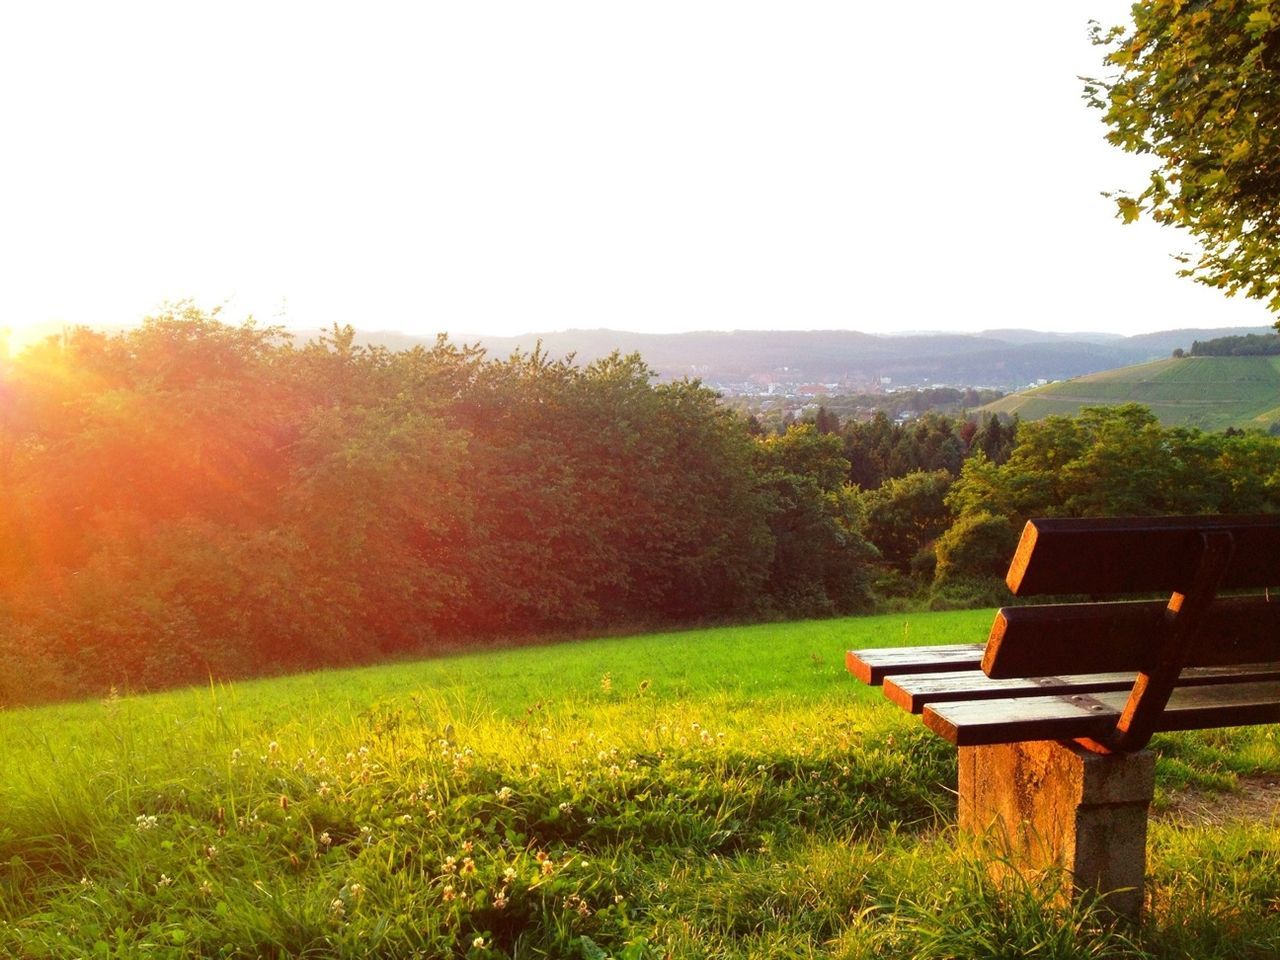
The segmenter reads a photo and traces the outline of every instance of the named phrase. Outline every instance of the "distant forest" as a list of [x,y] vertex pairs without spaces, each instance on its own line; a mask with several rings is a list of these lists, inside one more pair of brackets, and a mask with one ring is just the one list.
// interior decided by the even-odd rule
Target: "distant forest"
[[582,366],[532,351],[500,359],[444,341],[400,351],[358,345],[350,327],[298,346],[278,329],[230,325],[186,307],[112,337],[78,328],[29,348],[0,371],[0,704],[104,692],[110,685],[138,689],[423,653],[441,645],[707,621],[829,615],[903,605],[960,606],[1001,600],[1000,577],[1022,521],[1038,514],[1249,512],[1280,509],[1280,442],[1258,435],[1211,435],[1161,428],[1143,408],[1123,407],[1030,423],[927,414],[899,424],[882,412],[863,422],[820,409],[814,420],[773,434],[731,410],[695,380],[659,383],[640,357],[614,354]]
[[1259,335],[1249,334],[1241,336],[1231,336],[1221,337],[1206,341],[1194,340],[1190,352],[1190,356],[1263,356],[1280,355],[1280,335]]

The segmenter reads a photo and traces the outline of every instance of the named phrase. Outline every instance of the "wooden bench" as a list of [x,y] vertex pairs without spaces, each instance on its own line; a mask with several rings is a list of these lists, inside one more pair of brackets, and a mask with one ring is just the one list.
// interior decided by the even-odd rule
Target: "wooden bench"
[[1267,594],[1220,596],[1223,591],[1258,591],[1280,584],[1280,516],[1034,519],[1024,529],[1006,580],[1014,595],[1128,596],[1159,593],[1169,598],[1006,607],[997,612],[987,643],[850,651],[846,660],[852,674],[871,685],[884,684],[885,695],[960,748],[959,821],[974,832],[998,828],[1021,863],[1034,870],[1054,863],[1073,872],[1077,890],[1103,894],[1115,912],[1137,918],[1141,910],[1147,809],[1154,787],[1154,760],[1145,747],[1154,732],[1280,722],[1280,595],[1274,603]]

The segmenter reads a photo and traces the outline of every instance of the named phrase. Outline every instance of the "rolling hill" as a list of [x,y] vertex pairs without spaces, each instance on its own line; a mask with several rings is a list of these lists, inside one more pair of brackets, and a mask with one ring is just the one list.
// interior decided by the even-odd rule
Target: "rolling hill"
[[[540,346],[551,357],[573,356],[584,364],[614,352],[638,352],[664,380],[691,376],[732,393],[738,385],[835,383],[846,391],[877,389],[887,381],[896,387],[947,385],[1015,390],[1042,379],[1055,380],[1086,375],[1168,356],[1174,348],[1189,349],[1195,340],[1272,332],[1267,327],[1235,327],[1224,329],[1191,328],[1128,336],[1095,332],[1052,333],[1018,328],[986,329],[976,333],[915,332],[881,336],[849,330],[700,331],[663,334],[598,329],[533,332],[516,337],[455,333],[449,338],[456,344],[478,344],[498,358]],[[357,331],[357,342],[397,350],[433,345],[436,336],[369,327]],[[8,349],[15,354],[28,345],[64,331],[63,325],[51,323],[17,328],[8,337]],[[323,334],[318,328],[296,327],[289,331],[301,342]],[[5,355],[5,321],[0,318],[0,358]],[[121,332],[121,327],[97,327],[108,334]]]
[[[539,346],[554,358],[573,354],[581,362],[589,362],[615,351],[640,353],[662,378],[693,376],[720,387],[749,380],[758,383],[842,383],[848,390],[877,385],[887,378],[895,386],[949,385],[1016,389],[1038,380],[1075,377],[1167,356],[1176,346],[1188,350],[1196,339],[1269,332],[1266,328],[1232,328],[1228,330],[1182,329],[1129,337],[1092,333],[1055,334],[1022,329],[989,330],[974,334],[925,332],[895,335],[875,335],[846,330],[695,332],[671,334],[649,334],[600,329],[535,333],[514,337],[457,335],[454,342],[478,343],[498,357]],[[429,340],[390,331],[362,331],[360,340],[401,350]],[[315,331],[298,331],[300,336],[314,335]]]
[[1217,432],[1228,427],[1269,429],[1280,422],[1280,357],[1253,357],[1192,357],[1154,361],[1064,380],[1002,398],[982,408],[986,412],[1016,414],[1025,419],[1038,419],[1055,414],[1072,415],[1083,407],[1138,402],[1148,407],[1167,426],[1189,426]]

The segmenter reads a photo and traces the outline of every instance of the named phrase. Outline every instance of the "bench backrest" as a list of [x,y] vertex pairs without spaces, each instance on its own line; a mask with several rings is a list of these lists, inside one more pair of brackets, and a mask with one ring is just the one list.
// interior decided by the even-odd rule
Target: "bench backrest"
[[990,678],[1015,678],[1137,670],[1133,691],[1108,745],[1116,749],[1138,749],[1146,743],[1184,667],[1220,667],[1280,659],[1280,602],[1272,604],[1268,596],[1218,598],[1219,591],[1264,588],[1280,584],[1280,516],[1039,519],[1027,522],[1006,580],[1016,596],[1055,594],[1126,595],[1167,591],[1168,601],[1100,602],[1003,608],[996,616],[981,665]]

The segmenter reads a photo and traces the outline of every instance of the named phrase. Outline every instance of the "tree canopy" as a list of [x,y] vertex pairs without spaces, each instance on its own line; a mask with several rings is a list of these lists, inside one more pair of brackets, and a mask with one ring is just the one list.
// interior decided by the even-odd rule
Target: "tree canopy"
[[498,360],[446,342],[399,352],[358,345],[349,326],[299,346],[279,329],[228,325],[190,306],[147,319],[140,328],[109,337],[82,328],[48,339],[0,367],[0,705],[121,686],[146,687],[369,659],[481,638],[742,617],[849,612],[869,603],[865,567],[877,555],[861,534],[863,520],[840,438],[803,427],[763,442],[697,381],[658,383],[640,357],[614,354],[583,367],[536,351]]
[[1141,190],[1115,193],[1120,215],[1127,223],[1147,213],[1154,221],[1184,228],[1200,243],[1200,254],[1186,256],[1180,273],[1232,295],[1239,293],[1265,301],[1271,310],[1280,312],[1280,33],[1280,3],[1270,0],[1156,0],[1132,5],[1132,24],[1105,30],[1094,24],[1094,42],[1109,48],[1104,63],[1118,71],[1110,76],[1087,80],[1086,99],[1104,112],[1110,142],[1131,153],[1151,155],[1155,164]]

